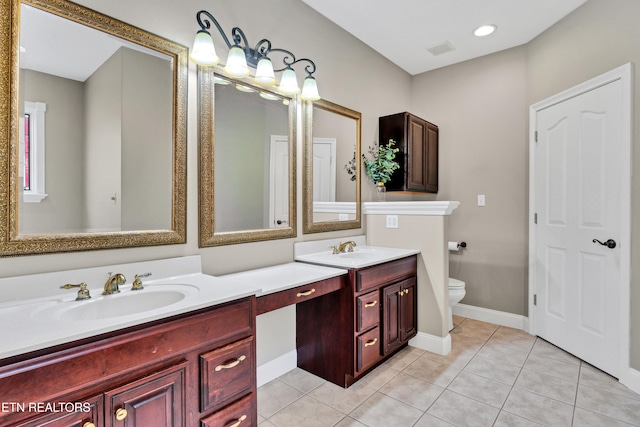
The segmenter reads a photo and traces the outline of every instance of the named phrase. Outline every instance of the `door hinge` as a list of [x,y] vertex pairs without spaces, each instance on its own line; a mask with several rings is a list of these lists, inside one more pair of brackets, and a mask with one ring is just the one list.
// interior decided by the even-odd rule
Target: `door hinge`
[[537,224],[538,222],[538,218],[537,213],[534,213],[534,224]]
[[534,294],[533,299],[533,305],[536,306],[537,304],[537,296],[538,295]]
[[535,142],[538,142],[538,131],[535,131],[534,136]]

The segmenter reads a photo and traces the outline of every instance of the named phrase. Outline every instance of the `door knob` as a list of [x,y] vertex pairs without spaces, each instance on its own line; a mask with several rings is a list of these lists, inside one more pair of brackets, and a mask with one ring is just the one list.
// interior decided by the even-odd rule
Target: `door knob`
[[286,221],[281,220],[278,220],[277,219],[276,224],[280,225],[284,223]]
[[610,239],[605,242],[600,241],[597,239],[593,239],[593,243],[598,243],[601,245],[606,246],[611,249],[615,248],[616,246],[617,245],[615,240],[611,239]]

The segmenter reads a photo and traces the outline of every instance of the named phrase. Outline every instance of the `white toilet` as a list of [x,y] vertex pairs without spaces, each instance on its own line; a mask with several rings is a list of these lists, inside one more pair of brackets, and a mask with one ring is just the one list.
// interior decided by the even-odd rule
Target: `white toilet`
[[466,293],[465,288],[465,282],[453,278],[449,278],[448,286],[449,296],[450,313],[449,320],[449,332],[453,329],[452,307],[463,299]]

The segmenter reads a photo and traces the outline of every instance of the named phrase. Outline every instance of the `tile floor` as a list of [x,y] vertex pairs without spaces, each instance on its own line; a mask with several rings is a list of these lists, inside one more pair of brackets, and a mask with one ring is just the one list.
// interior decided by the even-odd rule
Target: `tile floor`
[[506,426],[510,427],[527,426],[640,426],[640,395],[633,393],[614,379],[584,362],[544,341],[519,330],[454,316],[455,329],[451,332],[453,350],[445,356],[407,347],[346,390],[299,369],[294,370],[258,388],[259,427],[303,427],[326,426],[347,427]]

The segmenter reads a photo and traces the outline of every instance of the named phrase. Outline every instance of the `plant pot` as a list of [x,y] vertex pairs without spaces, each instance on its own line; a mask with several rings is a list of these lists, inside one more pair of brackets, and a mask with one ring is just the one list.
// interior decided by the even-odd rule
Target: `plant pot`
[[376,201],[381,202],[387,201],[386,200],[386,188],[384,184],[385,183],[379,182],[375,184],[376,190]]

